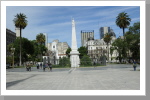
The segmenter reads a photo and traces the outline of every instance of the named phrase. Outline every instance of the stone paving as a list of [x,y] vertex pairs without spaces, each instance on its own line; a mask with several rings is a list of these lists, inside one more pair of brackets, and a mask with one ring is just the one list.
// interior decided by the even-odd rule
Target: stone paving
[[6,89],[9,90],[140,90],[140,70],[139,72],[140,66],[137,67],[137,71],[133,71],[133,69],[132,65],[126,64],[111,64],[113,65],[102,66],[104,67],[99,67],[93,68],[95,67],[85,68],[77,68],[73,69],[65,68],[57,69],[59,68],[53,68],[53,70],[51,73],[47,68],[45,72],[42,71],[42,69],[37,70],[36,68],[32,68],[32,70],[31,72],[27,72],[24,68],[17,69],[19,68],[13,69],[7,69],[6,76]]

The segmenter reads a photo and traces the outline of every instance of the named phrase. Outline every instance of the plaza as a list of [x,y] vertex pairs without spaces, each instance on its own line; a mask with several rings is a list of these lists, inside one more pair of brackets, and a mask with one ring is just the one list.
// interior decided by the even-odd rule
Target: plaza
[[107,66],[96,67],[92,67],[94,66],[82,68],[84,67],[74,68],[53,68],[53,70],[51,73],[47,68],[45,72],[44,73],[42,69],[36,69],[36,67],[32,67],[31,72],[27,71],[26,70],[25,68],[21,68],[7,69],[6,72],[6,90],[140,90],[140,67],[138,64],[136,72],[135,70],[134,72],[131,64],[107,64]]

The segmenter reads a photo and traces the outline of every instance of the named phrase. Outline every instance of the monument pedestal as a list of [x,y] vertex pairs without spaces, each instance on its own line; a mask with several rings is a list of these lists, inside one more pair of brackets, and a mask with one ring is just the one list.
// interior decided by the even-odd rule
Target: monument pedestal
[[79,67],[80,66],[80,62],[79,55],[81,53],[77,52],[71,52],[70,55],[71,67]]

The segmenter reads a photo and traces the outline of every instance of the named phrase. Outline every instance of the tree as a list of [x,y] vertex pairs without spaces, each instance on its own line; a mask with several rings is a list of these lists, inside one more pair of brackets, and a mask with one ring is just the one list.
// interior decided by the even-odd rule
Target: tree
[[11,44],[7,45],[7,49],[6,47],[7,51],[11,52],[11,48],[13,48],[13,43],[12,42]]
[[140,22],[137,22],[133,24],[134,25],[129,27],[129,32],[133,33],[134,34],[139,34],[140,32]]
[[67,54],[69,58],[70,56],[71,48],[69,47],[66,51],[66,56]]
[[110,47],[110,48],[111,60],[112,62],[112,55],[115,49],[114,47]]
[[79,57],[80,57],[81,60],[83,56],[88,54],[86,53],[88,52],[86,47],[82,46],[79,48],[78,49],[79,53],[80,53]]
[[[28,56],[26,55],[31,55],[32,56],[34,52],[34,46],[31,42],[31,41],[26,38],[22,38],[22,60],[23,62],[28,60]],[[15,49],[15,61],[19,61],[19,52],[20,52],[19,48],[20,42],[20,38],[19,37],[17,38],[16,39],[13,44],[13,46]]]
[[104,41],[107,45],[107,55],[108,53],[107,59],[109,63],[109,44],[111,40],[112,39],[110,34],[108,33],[106,33],[104,37]]
[[32,60],[35,61],[40,61],[40,60],[37,55],[39,54],[39,49],[38,44],[36,40],[32,40],[31,42],[34,48],[34,52],[32,56]]
[[[39,53],[41,56],[40,58],[42,58],[42,52],[43,54],[44,49],[43,51],[43,46],[41,45],[44,45],[45,41],[45,35],[42,33],[41,33],[37,35],[36,38],[37,43],[39,43]],[[41,60],[42,62],[42,59]]]
[[13,21],[16,27],[20,28],[20,67],[22,63],[21,62],[21,51],[22,53],[21,48],[22,48],[21,43],[21,39],[22,41],[21,36],[21,30],[25,28],[27,26],[27,22],[29,22],[25,19],[27,18],[26,15],[25,15],[23,13],[17,14],[14,19]]
[[[125,37],[126,39],[125,40],[127,44],[128,54],[128,56],[129,58],[140,59],[140,22],[137,22],[133,24],[134,25],[129,27],[129,31],[126,32]],[[129,55],[129,53],[130,51],[132,55]]]
[[112,44],[112,46],[113,46],[116,51],[117,49],[117,51],[119,54],[117,58],[119,58],[120,64],[123,58],[124,56],[125,58],[126,52],[124,48],[125,46],[126,48],[126,44],[123,39],[119,38],[115,40]]
[[62,57],[64,58],[60,58],[59,61],[59,65],[64,67],[68,67],[69,66],[70,68],[70,59],[66,57]]
[[41,45],[45,43],[45,35],[43,33],[39,33],[36,37],[36,41]]
[[84,55],[81,60],[81,65],[87,66],[91,66],[92,65],[92,61],[88,55]]
[[121,13],[120,12],[116,18],[116,25],[123,29],[123,37],[125,33],[125,27],[126,29],[128,25],[129,27],[131,20],[129,17],[130,16],[126,14],[128,13],[122,12]]
[[6,64],[10,64],[11,65],[12,64],[12,60],[13,60],[11,56],[7,56],[9,57],[6,57]]

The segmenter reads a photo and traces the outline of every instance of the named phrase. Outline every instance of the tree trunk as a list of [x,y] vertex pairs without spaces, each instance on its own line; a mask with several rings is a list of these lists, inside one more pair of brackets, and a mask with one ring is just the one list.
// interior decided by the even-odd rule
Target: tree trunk
[[123,38],[124,40],[125,29],[123,26],[122,30],[123,28]]
[[123,26],[123,37],[125,33],[125,28]]
[[21,34],[21,26],[20,28],[20,67],[22,65],[21,56],[21,50],[22,52],[21,47],[22,47],[21,42],[22,42],[21,39],[22,41]]

